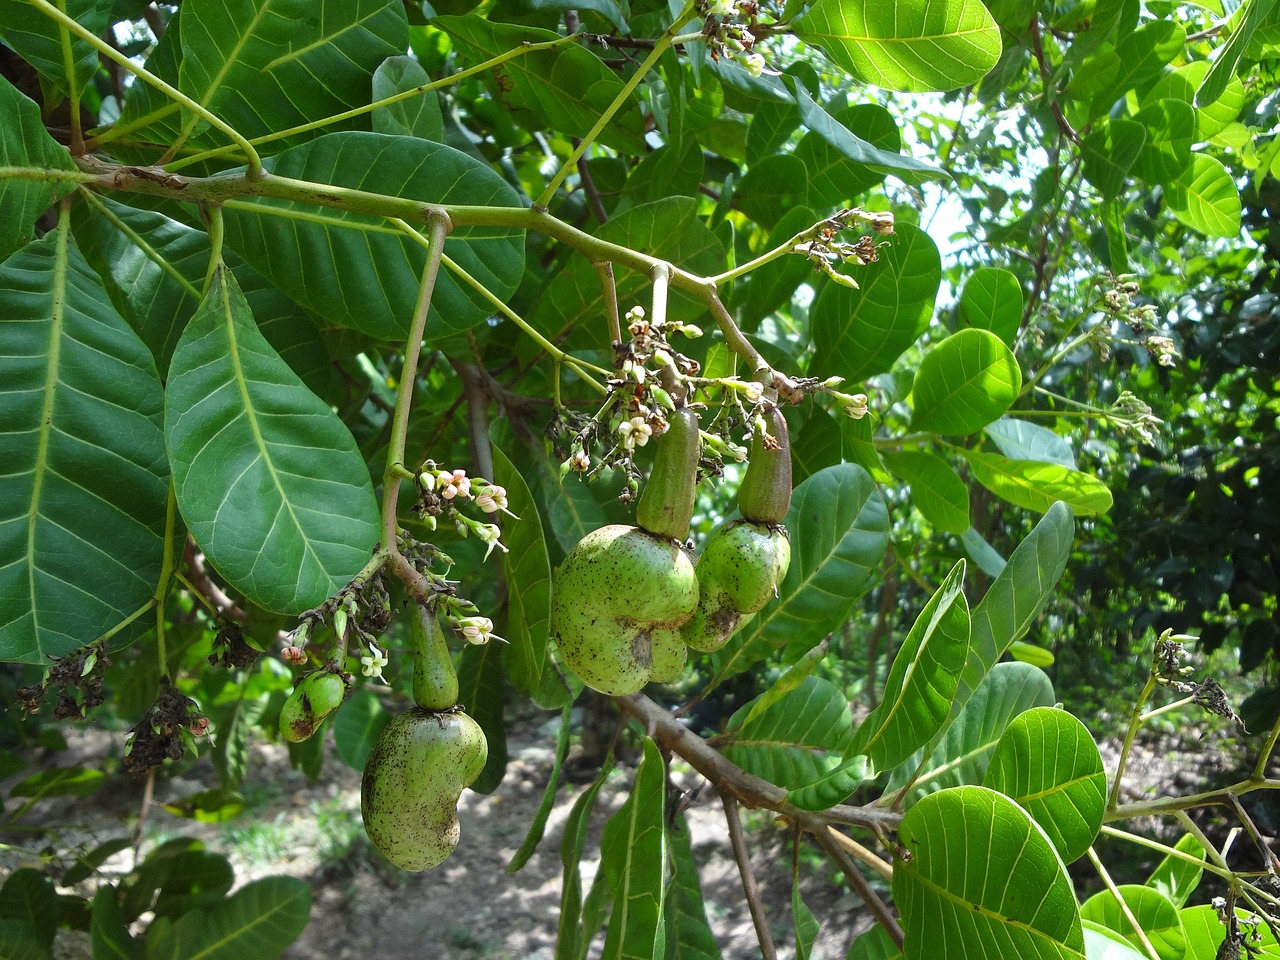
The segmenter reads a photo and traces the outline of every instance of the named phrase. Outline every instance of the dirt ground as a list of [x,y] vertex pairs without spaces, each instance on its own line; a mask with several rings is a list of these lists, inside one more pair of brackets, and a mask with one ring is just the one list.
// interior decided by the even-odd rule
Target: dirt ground
[[[463,837],[455,854],[441,867],[420,875],[398,872],[372,853],[358,828],[359,775],[331,755],[319,782],[291,769],[283,747],[257,744],[243,791],[270,798],[235,822],[242,839],[263,824],[288,840],[262,850],[229,837],[226,827],[196,824],[151,807],[147,836],[199,835],[236,862],[238,882],[283,872],[306,879],[315,891],[310,925],[284,956],[290,960],[469,960],[473,958],[551,960],[554,953],[561,883],[560,841],[569,807],[587,783],[561,781],[545,836],[537,852],[517,875],[508,875],[505,868],[525,836],[552,770],[555,718],[533,718],[509,731],[510,764],[499,788],[488,797],[465,791],[459,809]],[[704,790],[687,813],[711,923],[725,960],[747,960],[760,955],[716,796]],[[1133,799],[1154,793],[1191,792],[1231,780],[1221,743],[1203,741],[1190,729],[1175,741],[1139,744],[1130,762],[1127,796]],[[835,871],[812,851],[802,858],[804,900],[822,924],[814,955],[819,960],[839,960],[870,921],[860,900],[836,883]],[[792,857],[789,838],[764,815],[747,817],[748,841],[780,957],[795,957],[790,911]],[[141,786],[123,777],[88,801],[51,800],[24,818],[39,823],[84,823],[100,839],[120,835],[141,806]],[[600,831],[608,814],[624,802],[632,771],[622,768],[602,791],[582,867],[585,890],[598,866]],[[119,750],[119,736],[90,729],[73,733],[70,752],[56,756],[57,765],[92,764],[105,753]],[[187,796],[214,783],[213,769],[203,760],[180,778],[160,782],[156,802]],[[337,854],[323,836],[316,810],[347,824],[355,841]],[[25,855],[19,846],[0,853],[0,872],[33,862],[37,837]],[[59,939],[64,960],[89,957],[86,938],[71,936]],[[676,761],[672,772],[678,786],[696,790],[702,779]],[[128,853],[108,862],[107,871],[129,869]],[[1108,770],[1114,769],[1116,747],[1103,745]]]

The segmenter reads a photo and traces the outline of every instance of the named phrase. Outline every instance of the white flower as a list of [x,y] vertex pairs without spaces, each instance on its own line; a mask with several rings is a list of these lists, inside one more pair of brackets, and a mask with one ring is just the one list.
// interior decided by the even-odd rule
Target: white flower
[[861,419],[868,413],[868,398],[866,394],[860,393],[849,397],[847,402],[844,407],[844,413],[854,419]]
[[471,523],[472,528],[480,540],[488,545],[484,559],[487,560],[495,546],[507,553],[508,549],[500,541],[500,528],[493,524]]
[[707,12],[707,16],[728,17],[734,16],[736,12],[736,0],[707,0],[706,8]]
[[743,65],[750,76],[759,78],[763,73],[765,68],[765,58],[760,54],[756,52],[752,52],[745,55],[742,59]]
[[506,510],[508,503],[507,494],[504,487],[497,485],[490,485],[477,495],[476,500],[477,505],[486,513],[494,513]]
[[383,668],[388,665],[389,661],[386,655],[374,643],[368,642],[369,653],[361,657],[362,672],[364,676],[378,679],[387,682],[383,676]]
[[490,618],[477,616],[458,618],[456,626],[458,631],[466,642],[475,645],[482,645],[488,643],[493,637],[493,624]]
[[470,496],[470,486],[471,482],[464,470],[459,469],[451,471],[441,471],[435,476],[440,486],[440,495],[445,499],[450,500],[460,496],[465,498]]
[[638,446],[646,445],[653,432],[645,418],[640,416],[635,416],[624,422],[618,428],[618,433],[621,438],[622,445],[629,450],[633,450]]

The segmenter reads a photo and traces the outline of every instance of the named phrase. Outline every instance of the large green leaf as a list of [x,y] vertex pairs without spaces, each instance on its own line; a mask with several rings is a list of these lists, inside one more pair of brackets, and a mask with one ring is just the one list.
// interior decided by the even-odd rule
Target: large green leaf
[[599,792],[613,770],[613,757],[610,753],[593,783],[576,798],[565,821],[561,842],[560,853],[562,869],[561,897],[555,960],[575,960],[585,952],[584,933],[582,927],[583,904],[580,866],[585,848],[587,827]]
[[1064,504],[1054,504],[1010,556],[1004,568],[988,589],[982,600],[972,611],[970,648],[952,711],[953,716],[958,715],[987,674],[1012,643],[1023,636],[1040,612],[1062,574],[1071,552],[1075,524],[1070,509]]
[[[0,77],[0,128],[6,132],[0,139],[0,167],[74,170],[74,164],[66,151],[45,130],[38,105],[19,92],[5,77]],[[32,238],[35,220],[57,199],[70,188],[55,181],[11,179],[0,176],[0,262]]]
[[1235,78],[1238,67],[1255,33],[1275,7],[1276,0],[1243,0],[1237,10],[1236,21],[1226,43],[1217,51],[1213,63],[1196,93],[1196,105],[1203,106],[1212,104],[1222,96],[1230,82]]
[[718,678],[742,672],[781,646],[787,646],[794,660],[840,625],[869,584],[872,571],[881,564],[888,541],[889,522],[886,507],[870,476],[860,466],[844,463],[821,470],[796,487],[785,523],[792,540],[792,562],[776,597],[713,658]]
[[893,895],[903,917],[905,956],[943,960],[965,960],[969,958],[994,955],[1022,960],[1084,960],[1084,944],[1079,911],[1064,865],[1040,827],[1012,800],[984,787],[965,786],[934,793],[922,799],[902,818],[897,842],[907,853],[894,864]]
[[98,889],[92,901],[90,924],[90,935],[94,960],[141,960],[143,946],[131,937],[118,902],[115,889],[111,884],[104,883]]
[[[1184,960],[1187,948],[1187,940],[1178,910],[1172,902],[1153,889],[1140,885],[1126,884],[1117,887],[1118,893],[1156,951],[1161,960]],[[1119,934],[1140,950],[1141,942],[1111,891],[1104,890],[1089,898],[1080,907],[1080,917],[1098,923]]]
[[[734,286],[734,303],[741,325],[748,331],[755,330],[763,318],[790,301],[797,289],[812,270],[812,266],[804,256],[788,255],[763,264]],[[809,207],[793,207],[772,228],[761,250],[769,250],[780,246],[802,230],[814,224],[820,217]]]
[[[506,667],[512,681],[525,695],[536,696],[543,688],[544,671],[554,671],[547,654],[551,598],[551,569],[542,525],[535,502],[522,476],[507,456],[495,444],[493,451],[495,482],[506,488],[509,511],[521,519],[502,518],[503,542],[508,550],[502,557],[507,588],[508,614]],[[563,705],[563,700],[569,697],[569,690],[561,685],[563,693],[560,703],[540,703],[549,708]]]
[[[146,64],[148,68],[250,138],[317,121],[368,103],[373,73],[387,57],[403,53],[408,45],[407,22],[402,4],[388,0],[347,0],[341,3],[313,3],[308,0],[198,0],[183,4]],[[142,124],[132,138],[162,145],[189,138],[202,146],[224,144],[227,139],[149,85],[138,83],[132,88],[121,117],[121,125]],[[329,130],[348,128],[368,120],[334,122]],[[276,149],[297,140],[275,142]]]
[[1146,128],[1140,123],[1132,120],[1104,118],[1080,145],[1085,175],[1106,201],[1115,200],[1124,188],[1127,176],[1146,144]]
[[[99,67],[97,50],[87,41],[67,30],[23,0],[0,0],[0,40],[39,71],[45,103],[53,107],[67,94],[69,65],[73,89],[78,93],[84,88]],[[105,32],[112,6],[108,0],[63,0],[57,6],[98,37]],[[64,51],[64,35],[67,46]]]
[[951,703],[969,646],[970,616],[962,587],[966,565],[960,559],[920,613],[898,651],[886,679],[881,701],[859,728],[848,753],[867,753],[878,771],[891,770],[935,737],[950,714]]
[[711,928],[702,892],[698,866],[692,852],[691,833],[685,816],[681,813],[667,826],[667,841],[671,856],[671,867],[673,875],[670,880],[666,913],[666,938],[664,960],[721,960],[722,952]]
[[1086,853],[1099,832],[1106,804],[1106,778],[1099,749],[1081,721],[1063,710],[1038,706],[1019,715],[1009,724],[993,753],[982,784],[1013,798],[1040,824],[1065,863],[1070,863]]
[[1133,119],[1146,128],[1146,141],[1134,165],[1134,173],[1150,185],[1164,184],[1177,180],[1191,162],[1191,148],[1195,135],[1196,117],[1194,107],[1182,100],[1168,98],[1145,104]]
[[960,316],[969,326],[994,332],[1006,345],[1011,346],[1021,325],[1024,302],[1022,287],[1016,275],[1005,269],[993,267],[979,267],[969,274],[962,290],[959,304]]
[[28,245],[0,265],[0,464],[0,637],[0,660],[47,664],[49,659],[95,639],[148,602],[154,593],[161,570],[169,477],[161,431],[163,396],[155,365],[146,347],[111,304],[99,280],[79,252],[65,220],[55,233]]
[[237,282],[225,267],[219,267],[205,299],[174,350],[166,399],[165,430],[178,504],[193,536],[225,580],[263,609],[294,614],[324,601],[362,568],[378,538],[378,512],[367,468],[348,430],[327,405],[308,390],[260,334]]
[[[1145,885],[1162,894],[1180,908],[1184,906],[1201,881],[1204,871],[1202,866],[1173,855],[1169,853],[1153,870]],[[1184,834],[1175,845],[1175,849],[1203,861],[1207,853],[1198,839],[1192,834]]]
[[630,795],[620,810],[606,823],[601,841],[601,868],[607,877],[613,896],[613,908],[601,956],[603,960],[656,957],[663,940],[667,884],[664,876],[667,854],[664,824],[666,773],[662,755],[654,742],[646,736],[643,740],[643,755]]
[[58,894],[51,880],[33,867],[25,867],[12,871],[0,889],[0,919],[24,921],[30,925],[39,940],[47,949],[53,945],[61,913]]
[[1180,221],[1208,237],[1234,238],[1240,231],[1241,201],[1238,188],[1222,162],[1208,155],[1197,153],[1192,158],[1190,165],[1177,180],[1166,185],[1166,198],[1170,209]]
[[[623,81],[586,47],[574,43],[512,59],[488,72],[491,89],[504,108],[529,129],[541,129],[548,125],[568,136],[585,137],[623,89]],[[511,24],[493,22],[477,15],[433,17],[430,24],[448,33],[461,52],[474,62],[485,61],[522,45],[558,39],[556,32]],[[633,97],[629,107],[618,112],[600,133],[598,142],[629,154],[645,154],[643,118]]]
[[[1184,960],[1221,960],[1225,955],[1218,952],[1226,936],[1226,926],[1218,917],[1216,909],[1210,903],[1181,910],[1180,915],[1187,946]],[[1237,909],[1236,913],[1242,932],[1250,930],[1258,937],[1249,943],[1255,952],[1248,955],[1251,960],[1278,960],[1280,956],[1280,944],[1265,922],[1246,926],[1252,918],[1249,911]]]
[[1022,384],[1020,367],[1011,350],[996,334],[984,329],[964,329],[932,346],[925,355],[916,373],[913,388],[912,428],[948,435],[968,435],[999,419],[1018,397]]
[[894,942],[883,926],[876,925],[871,929],[857,937],[851,945],[845,960],[902,960],[903,952]]
[[1031,460],[1058,464],[1072,469],[1076,468],[1075,456],[1068,442],[1061,436],[1048,428],[1026,421],[1006,417],[984,426],[984,433],[991,438],[1004,456],[1011,459]]
[[876,0],[817,0],[797,23],[794,31],[801,39],[820,45],[836,63],[865,82],[887,89],[913,92],[955,89],[978,81],[998,62],[1002,49],[999,27],[980,0],[898,0],[890,5]]
[[[634,207],[614,217],[596,232],[598,238],[645,252],[694,273],[704,275],[715,274],[724,268],[724,247],[698,215],[698,201],[687,197],[672,197]],[[575,325],[583,328],[578,336],[582,344],[597,345],[606,337],[603,321],[605,301],[598,273],[586,257],[575,257],[546,287],[529,319],[541,330],[554,338]],[[618,300],[624,311],[634,301],[647,302],[648,277],[644,274],[617,267],[616,286]],[[691,319],[704,310],[703,306],[682,291],[672,291],[668,314],[674,318]]]
[[458,669],[459,687],[458,702],[481,727],[488,744],[486,764],[469,789],[481,794],[490,794],[500,785],[506,770],[508,758],[504,705],[504,646],[496,641],[481,645],[466,645]]
[[[354,328],[383,339],[404,339],[413,314],[426,255],[425,247],[376,217],[282,200],[258,199],[228,202],[225,213],[227,245],[303,307],[333,323]],[[451,147],[413,138],[361,132],[331,134],[277,155],[265,164],[273,175],[398,196],[428,203],[520,206],[518,195],[489,167]],[[511,296],[523,275],[523,230],[494,227],[459,227],[450,234],[444,252],[501,300]],[[443,268],[436,284],[426,331],[429,338],[470,328],[493,312],[491,302]]]
[[1024,663],[1006,662],[996,664],[987,675],[926,760],[922,750],[894,771],[886,788],[886,793],[894,793],[911,783],[906,799],[908,806],[927,793],[954,786],[981,783],[994,749],[1009,723],[1024,711],[1037,706],[1051,706],[1055,700],[1052,685],[1042,669]]
[[562,767],[569,751],[571,723],[571,704],[565,704],[561,714],[554,762],[544,792],[524,840],[507,865],[506,872],[511,875],[521,870],[535,852],[545,833],[546,824],[555,805]]
[[842,462],[844,441],[840,422],[829,412],[814,404],[809,417],[794,435],[791,444],[791,453],[793,482],[799,483],[820,470]]
[[800,158],[791,153],[780,153],[762,159],[751,166],[743,177],[735,184],[734,201],[743,213],[760,224],[777,232],[780,224],[798,209],[810,209],[804,205],[807,196],[796,188],[796,183],[808,182],[808,169]]
[[941,279],[941,260],[936,246],[926,233],[911,224],[900,224],[893,242],[880,248],[878,261],[854,272],[859,290],[829,282],[818,295],[811,312],[810,323],[819,369],[814,372],[822,376],[837,374],[853,382],[890,369],[897,357],[917,339],[928,323]]
[[1078,514],[1088,515],[1104,513],[1110,509],[1113,499],[1109,489],[1095,476],[1060,464],[1031,460],[1011,459],[993,454],[964,449],[959,451],[965,457],[974,476],[983,486],[1010,503],[1033,510],[1046,510],[1056,502],[1066,503]]
[[[445,139],[444,123],[438,96],[433,89],[411,98],[378,108],[371,114],[374,132],[396,135],[405,135],[443,143]],[[409,56],[393,56],[379,65],[372,79],[373,100],[378,101],[428,84],[432,81],[418,60]]]
[[368,689],[361,689],[352,695],[335,716],[332,722],[334,744],[341,759],[349,766],[358,771],[363,771],[369,754],[381,733],[395,715],[384,707],[379,698]]
[[[795,149],[796,155],[805,163],[809,176],[806,186],[810,204],[817,209],[838,208],[857,197],[866,190],[883,182],[884,172],[851,159],[819,133],[811,132],[803,137]],[[901,149],[901,134],[891,114],[879,104],[858,104],[836,112],[830,119],[861,139],[884,151],[897,152]]]
[[251,882],[211,909],[186,912],[171,926],[166,925],[147,941],[147,960],[243,960],[248,957],[270,960],[279,956],[300,935],[308,920],[311,904],[311,889],[304,881],[293,877],[275,876]]
[[744,705],[729,720],[723,741],[725,757],[749,772],[789,790],[798,790],[822,779],[839,765],[852,739],[852,726],[847,699],[835,685],[823,678],[807,677],[796,689],[776,700],[766,709],[751,717],[752,703]]

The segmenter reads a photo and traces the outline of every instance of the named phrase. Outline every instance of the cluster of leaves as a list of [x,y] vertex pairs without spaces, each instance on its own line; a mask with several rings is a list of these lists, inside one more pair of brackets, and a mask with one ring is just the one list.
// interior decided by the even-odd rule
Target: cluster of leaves
[[[79,664],[156,758],[180,754],[209,717],[221,790],[191,799],[191,816],[231,816],[251,737],[273,731],[290,674],[277,657],[213,649],[222,640],[382,677],[383,650],[403,647],[397,604],[448,596],[484,640],[490,611],[510,644],[469,644],[460,656],[460,701],[487,733],[490,760],[473,789],[494,790],[505,771],[504,690],[565,713],[555,776],[515,867],[538,845],[568,746],[568,708],[581,690],[547,640],[553,569],[585,532],[628,517],[643,446],[673,388],[700,404],[712,475],[734,458],[760,399],[788,402],[797,486],[787,520],[795,558],[777,596],[729,644],[697,665],[707,698],[727,679],[772,665],[782,676],[704,743],[640,695],[620,702],[649,732],[629,800],[605,825],[604,866],[585,895],[577,868],[602,777],[574,803],[562,845],[561,955],[578,956],[607,922],[604,956],[715,955],[686,832],[665,809],[664,749],[685,756],[729,799],[771,808],[823,846],[883,923],[849,954],[1206,958],[1237,933],[1236,897],[1267,915],[1267,885],[1243,881],[1188,819],[1197,850],[1174,850],[1147,883],[1078,903],[1066,864],[1089,854],[1105,823],[1182,807],[1121,803],[1088,730],[1054,704],[1045,651],[1023,643],[1069,562],[1077,521],[1093,532],[1114,500],[1105,480],[1129,431],[1150,439],[1158,422],[1138,395],[1178,353],[1155,301],[1172,245],[1237,258],[1242,278],[1256,271],[1235,174],[1274,185],[1280,139],[1239,119],[1275,66],[1280,10],[1265,0],[1214,10],[1155,0],[1061,4],[1015,0],[791,0],[785,3],[408,4],[368,0],[313,9],[255,0],[189,0],[136,17],[90,0],[2,0],[0,38],[15,54],[0,94],[0,364],[7,471],[0,478],[0,659],[36,666]],[[824,645],[901,566],[930,600],[902,624],[875,710],[855,727],[847,691],[817,674]],[[402,481],[429,498],[465,499],[464,462],[502,489],[501,580],[479,575],[500,528],[400,503]],[[166,955],[277,908],[236,896],[148,929],[146,955]],[[363,690],[330,723],[344,760],[360,767],[389,712]],[[971,219],[943,257],[918,198]],[[845,854],[848,826],[865,834],[857,856],[890,881],[897,920]],[[1185,907],[1204,868],[1231,884],[1220,924],[1209,907]],[[674,352],[619,316],[643,299],[655,330],[695,334]],[[807,956],[817,928],[796,887],[796,952]],[[101,923],[112,937],[127,893],[104,886]],[[723,514],[729,479],[709,492],[701,534]],[[304,771],[319,773],[320,737],[290,749]],[[1126,752],[1152,690],[1175,685],[1156,668],[1134,715]],[[410,671],[397,655],[383,679],[403,693]],[[1261,785],[1274,732],[1253,775],[1232,791]],[[964,586],[969,561],[990,587]],[[37,924],[5,932],[30,946]]]

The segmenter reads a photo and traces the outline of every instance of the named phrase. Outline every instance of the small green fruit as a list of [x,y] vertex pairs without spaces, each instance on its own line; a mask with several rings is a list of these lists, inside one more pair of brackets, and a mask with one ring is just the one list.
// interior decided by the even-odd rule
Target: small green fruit
[[280,726],[282,737],[291,742],[301,742],[310,738],[324,720],[341,706],[348,691],[348,682],[342,675],[327,668],[322,668],[301,678],[281,709]]
[[791,557],[790,543],[785,528],[779,525],[766,525],[740,520],[723,524],[714,531],[704,547],[696,566],[699,584],[699,605],[693,616],[681,629],[681,635],[687,645],[700,652],[709,653],[720,649],[741,625],[743,618],[760,610],[774,597],[777,587],[786,576]]
[[693,562],[678,541],[626,525],[607,525],[587,535],[573,548],[556,574],[551,619],[552,633],[569,668],[587,685],[607,695],[625,695],[641,689],[652,677],[655,669],[666,675],[683,652],[671,635],[659,632],[680,627],[693,613],[698,601],[698,582]]
[[668,430],[659,438],[653,468],[637,507],[636,519],[639,527],[657,536],[683,540],[687,537],[696,498],[697,471],[701,450],[698,416],[686,405],[670,414]]
[[417,706],[430,710],[445,710],[456,703],[459,690],[458,679],[447,645],[445,634],[434,612],[416,603],[410,615],[409,633],[413,646],[413,697]]
[[408,871],[422,871],[441,864],[457,846],[460,830],[456,807],[461,791],[475,781],[487,761],[487,741],[478,723],[461,711],[439,712],[415,708],[394,718],[381,733],[368,757],[362,781],[362,808],[365,830],[374,846],[395,865]]
[[765,440],[766,432],[757,427],[754,433],[748,460],[748,467],[738,490],[738,507],[743,518],[754,523],[767,524],[780,524],[785,520],[790,504],[792,489],[792,471],[788,427],[781,410],[772,405],[761,416],[770,443]]

